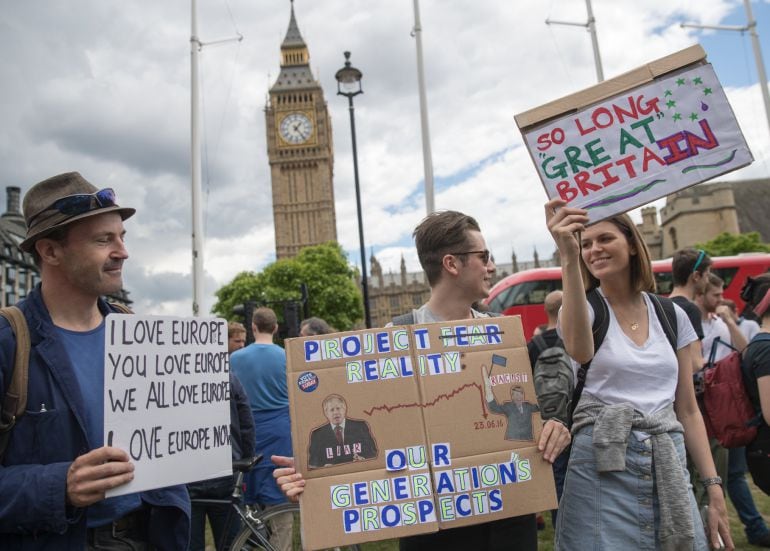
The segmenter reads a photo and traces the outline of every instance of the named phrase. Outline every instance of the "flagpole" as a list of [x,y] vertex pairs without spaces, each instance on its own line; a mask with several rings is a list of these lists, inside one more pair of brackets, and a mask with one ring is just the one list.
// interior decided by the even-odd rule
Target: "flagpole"
[[591,0],[586,0],[586,6],[588,19],[586,23],[552,20],[548,17],[545,22],[548,25],[554,24],[561,25],[585,27],[589,32],[591,39],[595,65],[595,69],[598,83],[604,81],[603,69],[596,30],[595,20],[592,9]]
[[201,303],[203,295],[203,242],[201,193],[201,159],[199,85],[199,52],[202,46],[197,33],[197,25],[196,0],[191,0],[192,11],[191,18],[191,152],[192,239],[192,267],[193,295],[192,310],[193,316],[199,316]]
[[692,23],[681,23],[679,27],[686,28],[706,29],[734,31],[743,33],[748,31],[751,37],[753,50],[757,71],[758,81],[763,100],[768,127],[770,130],[770,92],[768,92],[768,83],[758,35],[756,29],[757,24],[752,12],[751,7],[750,0],[744,0],[744,7],[746,12],[747,22],[745,26],[725,25],[703,25]]
[[191,191],[192,213],[192,269],[193,291],[192,314],[199,317],[204,293],[203,246],[201,175],[202,171],[200,127],[199,60],[199,53],[202,48],[207,45],[243,40],[243,36],[239,33],[234,37],[203,43],[198,36],[197,23],[197,0],[191,0],[191,35],[190,39],[191,51]]
[[421,26],[419,10],[419,0],[413,0],[414,12],[414,24],[412,35],[415,39],[416,43],[419,101],[420,101],[421,130],[423,154],[425,189],[426,205],[427,215],[435,211],[434,190],[432,158],[426,95],[425,86],[424,70],[421,35],[422,30]]

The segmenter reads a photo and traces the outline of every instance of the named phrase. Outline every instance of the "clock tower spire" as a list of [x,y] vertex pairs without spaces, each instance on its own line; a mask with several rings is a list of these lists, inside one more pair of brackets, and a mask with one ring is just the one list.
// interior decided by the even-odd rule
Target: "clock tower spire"
[[301,248],[337,240],[333,185],[333,151],[331,123],[320,83],[312,75],[308,48],[299,30],[292,0],[289,27],[280,48],[281,56],[279,76],[269,91],[268,103],[265,109],[268,157],[271,170],[273,209],[277,259],[295,256]]

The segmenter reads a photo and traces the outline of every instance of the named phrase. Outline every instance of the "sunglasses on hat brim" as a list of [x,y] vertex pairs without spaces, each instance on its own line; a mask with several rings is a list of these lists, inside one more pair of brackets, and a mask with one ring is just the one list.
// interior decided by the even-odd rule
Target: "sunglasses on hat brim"
[[94,202],[97,208],[104,208],[114,206],[116,196],[113,188],[105,188],[90,194],[74,194],[60,198],[31,217],[28,222],[28,227],[31,227],[34,220],[42,214],[51,210],[55,210],[62,214],[69,216],[74,216],[94,210]]

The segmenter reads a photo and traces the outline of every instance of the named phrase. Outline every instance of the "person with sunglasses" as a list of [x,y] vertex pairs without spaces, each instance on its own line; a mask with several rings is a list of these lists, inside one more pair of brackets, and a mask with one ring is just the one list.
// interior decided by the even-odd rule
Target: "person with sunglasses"
[[[733,548],[723,491],[710,454],[705,427],[694,396],[689,345],[698,339],[683,309],[655,295],[655,283],[647,246],[629,215],[618,215],[589,225],[588,211],[568,206],[564,200],[554,199],[545,204],[546,224],[557,245],[562,267],[563,299],[558,328],[583,390],[573,412],[572,447],[557,521],[555,550],[630,548],[707,550],[709,546]],[[709,496],[708,539],[691,489],[685,456],[685,445],[702,477]],[[609,325],[598,349],[594,347],[594,320],[597,316],[585,293],[592,292]],[[675,338],[670,343],[662,324],[673,325],[665,315],[660,319],[655,305],[671,307],[676,318]]]
[[[190,529],[190,502],[184,485],[104,499],[106,491],[128,483],[133,477],[133,466],[126,451],[103,443],[105,316],[119,310],[101,298],[122,291],[122,267],[128,255],[125,245],[123,221],[133,215],[136,209],[118,206],[113,189],[98,189],[75,171],[50,178],[33,186],[24,196],[23,211],[28,231],[19,248],[32,255],[40,271],[41,282],[17,305],[22,310],[29,328],[31,345],[29,360],[26,413],[17,419],[9,434],[9,441],[0,469],[0,549],[187,549]],[[6,319],[0,317],[0,397],[5,397],[14,366],[15,336]]]
[[[455,211],[434,212],[421,221],[413,233],[419,259],[431,289],[430,298],[426,304],[392,320],[396,325],[481,318],[491,315],[474,309],[472,305],[488,296],[495,267],[477,221],[468,215]],[[537,551],[537,526],[535,513],[468,526],[441,530],[434,533],[403,538],[398,542],[402,551],[433,549],[464,551],[470,549],[482,551]],[[553,462],[570,442],[569,430],[562,424],[552,419],[544,424],[538,444],[538,448],[546,461]],[[304,490],[305,481],[302,474],[295,471],[292,458],[273,456],[273,462],[280,467],[273,474],[282,490],[290,499],[297,501]]]

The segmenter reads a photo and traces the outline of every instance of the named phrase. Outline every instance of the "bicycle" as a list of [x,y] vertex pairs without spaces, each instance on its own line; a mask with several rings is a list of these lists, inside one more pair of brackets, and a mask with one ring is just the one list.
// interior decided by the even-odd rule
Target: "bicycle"
[[[243,503],[243,493],[242,488],[244,475],[251,470],[262,458],[261,454],[251,458],[233,461],[233,470],[236,474],[232,493],[229,500],[201,498],[191,500],[193,504],[230,504],[234,513],[241,521],[241,528],[228,548],[228,551],[282,551],[281,542],[276,541],[275,521],[282,515],[291,514],[293,518],[292,542],[291,547],[292,551],[301,549],[299,534],[300,519],[299,514],[300,508],[298,503],[287,503],[267,508],[249,506]],[[334,548],[338,550],[359,551],[358,544]],[[222,537],[227,538],[228,529],[233,516],[229,515]],[[223,541],[219,541],[217,547],[221,549]]]

